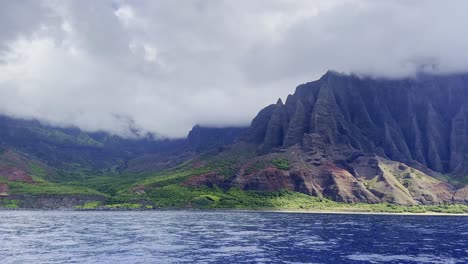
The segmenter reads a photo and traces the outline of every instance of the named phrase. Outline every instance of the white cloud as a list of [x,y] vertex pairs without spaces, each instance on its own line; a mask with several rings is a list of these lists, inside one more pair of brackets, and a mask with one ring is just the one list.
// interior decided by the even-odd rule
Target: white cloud
[[114,13],[120,20],[124,25],[124,26],[128,27],[135,21],[135,17],[134,12],[132,7],[127,5],[122,5],[116,9]]
[[132,129],[168,136],[184,136],[193,124],[222,125],[246,125],[262,107],[292,92],[297,84],[316,79],[328,69],[389,77],[399,77],[409,75],[420,69],[444,73],[468,70],[468,38],[464,36],[468,23],[468,18],[464,12],[468,7],[466,1],[328,1],[287,1],[281,0],[235,1],[201,0],[183,1],[81,1],[2,1],[0,11],[0,113],[27,118],[36,118],[60,125],[75,125],[87,130],[103,130],[122,135],[130,135]]

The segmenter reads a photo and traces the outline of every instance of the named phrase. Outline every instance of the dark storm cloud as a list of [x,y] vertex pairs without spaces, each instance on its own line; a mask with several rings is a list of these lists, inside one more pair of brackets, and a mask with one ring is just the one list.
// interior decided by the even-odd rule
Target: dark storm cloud
[[466,71],[468,67],[468,38],[463,36],[468,24],[468,19],[463,13],[468,7],[465,1],[218,1],[211,0],[194,1],[2,1],[0,11],[0,112],[19,117],[36,118],[59,125],[75,125],[87,130],[103,130],[122,135],[129,135],[132,129],[168,136],[184,136],[194,123],[210,125],[246,125],[260,108],[292,92],[297,84],[315,79],[328,69],[389,77],[399,77],[413,74],[419,70],[446,72]]

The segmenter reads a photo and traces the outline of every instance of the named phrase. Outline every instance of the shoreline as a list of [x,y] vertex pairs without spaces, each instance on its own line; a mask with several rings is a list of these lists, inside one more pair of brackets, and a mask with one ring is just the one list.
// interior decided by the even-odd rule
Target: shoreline
[[247,211],[270,212],[273,213],[294,213],[301,214],[299,213],[310,214],[335,214],[340,215],[338,214],[347,215],[390,215],[411,216],[462,216],[468,217],[468,213],[450,213],[428,212],[417,213],[411,212],[372,212],[364,211],[332,210],[291,210],[287,209],[283,210],[265,210],[259,209],[261,210],[244,210]]
[[87,209],[65,208],[46,208],[42,209],[36,208],[15,208],[17,209],[0,208],[0,212],[3,211],[59,211],[66,212],[64,211],[75,212],[146,212],[169,211],[182,211],[205,212],[234,212],[257,213],[277,213],[300,214],[323,214],[346,215],[384,215],[407,216],[451,216],[468,217],[468,213],[454,213],[432,212],[423,212],[419,213],[411,212],[376,212],[364,211],[342,210],[317,210],[283,209],[245,209],[223,208],[214,208],[210,209],[196,208],[165,208],[143,209],[125,209],[121,208],[117,209]]

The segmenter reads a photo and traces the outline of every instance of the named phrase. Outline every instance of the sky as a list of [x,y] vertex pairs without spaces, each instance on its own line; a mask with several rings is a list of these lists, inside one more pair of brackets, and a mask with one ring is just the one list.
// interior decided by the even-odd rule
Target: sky
[[194,124],[209,126],[247,126],[260,109],[293,92],[297,85],[317,79],[328,70],[389,78],[401,78],[414,75],[418,71],[441,73],[464,72],[468,70],[468,15],[468,1],[364,0],[185,0],[179,1],[167,0],[0,0],[0,114],[21,118],[32,119],[59,126],[76,126],[87,131],[105,131],[126,137],[151,133],[164,137],[184,137]]

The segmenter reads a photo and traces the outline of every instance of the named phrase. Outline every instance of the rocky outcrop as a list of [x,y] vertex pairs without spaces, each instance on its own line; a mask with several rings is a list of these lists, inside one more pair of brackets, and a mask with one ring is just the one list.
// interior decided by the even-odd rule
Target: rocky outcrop
[[198,152],[210,150],[218,148],[227,145],[231,144],[245,132],[246,128],[240,127],[226,127],[222,128],[208,127],[203,127],[196,124],[189,133],[187,139],[189,146],[193,149]]
[[0,196],[8,196],[9,188],[8,184],[4,183],[0,183]]
[[28,183],[32,183],[34,182],[31,176],[29,175],[24,171],[15,167],[5,166],[0,165],[0,177],[4,177],[5,178],[9,181],[18,181]]
[[[347,203],[390,203],[404,205],[458,203],[466,203],[468,199],[466,187],[458,190],[440,179],[443,174],[456,174],[461,181],[468,173],[468,75],[436,76],[421,75],[412,79],[390,80],[363,78],[328,72],[320,80],[298,86],[293,95],[289,95],[285,103],[279,99],[276,104],[266,107],[253,120],[249,129],[242,138],[257,149],[257,157],[242,161],[236,174],[224,177],[211,172],[190,178],[184,182],[183,186],[194,187],[204,186],[226,188],[234,187],[244,190],[275,191],[290,190]],[[284,166],[286,160],[289,166]]]
[[188,179],[182,183],[182,186],[189,187],[197,187],[206,186],[211,188],[216,187],[220,187],[224,185],[225,176],[218,174],[214,172],[209,172],[203,174],[192,177]]
[[375,203],[379,202],[379,199],[367,189],[363,183],[358,181],[349,171],[338,167],[331,163],[327,163],[322,168],[319,173],[314,179],[319,182],[319,185],[322,190],[322,195],[333,200],[348,203],[356,203],[360,202]]
[[450,146],[451,153],[450,154],[450,170],[458,174],[463,175],[468,175],[468,106],[464,106],[454,117],[451,125]]
[[[306,151],[296,147],[292,147],[281,153],[272,153],[260,156],[244,165],[239,171],[232,181],[218,177],[214,174],[210,173],[194,177],[186,181],[185,186],[202,186],[235,187],[245,190],[275,191],[286,190],[301,192],[309,195],[325,197],[337,201],[348,203],[378,203],[383,202],[403,205],[436,204],[459,202],[464,203],[468,196],[466,188],[457,190],[452,186],[406,164],[394,161],[374,155],[367,155],[356,153],[350,156],[345,160],[341,159],[332,161],[330,157],[331,153],[326,153],[317,148],[310,149]],[[277,159],[289,160],[290,166],[287,170],[272,166]]]
[[320,135],[329,146],[345,146],[361,152],[370,154],[375,153],[381,156],[410,165],[416,163],[441,173],[454,173],[462,177],[468,172],[468,75],[433,76],[421,75],[412,79],[390,80],[363,78],[329,72],[319,80],[298,86],[294,94],[289,96],[285,104],[279,102],[264,109],[252,122],[249,141],[260,144],[259,153],[267,153],[275,148],[287,147],[303,143],[304,134],[316,133]]
[[255,143],[260,144],[264,141],[269,122],[274,110],[277,107],[273,104],[268,106],[261,110],[253,120],[248,131],[247,138],[248,141]]
[[302,141],[303,136],[305,131],[306,119],[306,114],[305,109],[301,101],[299,99],[296,104],[295,111],[289,124],[288,127],[285,137],[283,145],[286,147],[289,147]]
[[281,146],[286,135],[286,131],[288,122],[288,116],[287,111],[281,99],[278,99],[272,114],[269,120],[265,133],[262,146],[260,148],[261,153],[267,153],[274,147]]
[[[459,75],[460,82],[446,87],[441,80],[424,77],[420,79],[395,81],[363,79],[329,72],[318,81],[297,87],[295,95],[289,95],[285,105],[280,101],[265,109],[253,120],[248,140],[258,146],[258,156],[244,165],[230,182],[223,182],[220,186],[234,186],[244,190],[276,191],[285,189],[348,203],[376,203],[383,202],[403,205],[438,204],[458,202],[466,203],[468,194],[465,188],[458,190],[449,184],[438,179],[442,173],[463,173],[458,177],[464,177],[466,172],[466,156],[467,124],[465,108],[468,90],[468,78]],[[287,170],[272,166],[276,158],[288,160],[291,165]],[[457,97],[445,96],[442,89],[446,89]]]
[[468,186],[465,186],[465,187],[458,190],[457,190],[453,196],[453,198],[454,202],[459,203],[463,203],[467,204],[468,202]]
[[453,187],[418,170],[401,163],[389,160],[373,155],[361,156],[348,164],[353,170],[358,179],[366,184],[367,189],[376,195],[383,202],[408,205],[423,204],[435,204],[448,203],[452,202],[452,196],[456,190]]
[[288,172],[272,167],[268,167],[250,175],[244,175],[240,177],[236,180],[236,185],[244,190],[258,190],[271,191],[290,190],[294,190],[294,181],[290,176]]

